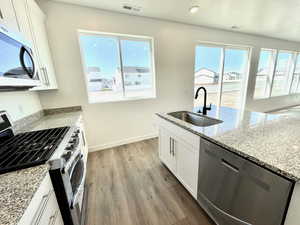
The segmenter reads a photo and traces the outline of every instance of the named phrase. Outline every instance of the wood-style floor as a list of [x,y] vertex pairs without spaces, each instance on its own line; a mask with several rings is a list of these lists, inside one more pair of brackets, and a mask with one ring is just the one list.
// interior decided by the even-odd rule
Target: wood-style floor
[[89,154],[88,165],[87,182],[89,186],[89,193],[87,211],[86,225],[212,225],[213,223],[207,216],[192,197],[170,172],[160,162],[158,156],[158,139],[151,139],[143,141]]

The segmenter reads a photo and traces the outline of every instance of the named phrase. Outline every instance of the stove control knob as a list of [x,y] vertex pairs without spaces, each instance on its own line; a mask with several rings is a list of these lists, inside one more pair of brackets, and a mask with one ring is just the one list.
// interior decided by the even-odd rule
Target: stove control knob
[[71,143],[71,144],[76,142],[76,140],[77,139],[74,138],[70,139],[69,143]]
[[73,144],[69,144],[66,148],[66,150],[74,150],[74,145]]

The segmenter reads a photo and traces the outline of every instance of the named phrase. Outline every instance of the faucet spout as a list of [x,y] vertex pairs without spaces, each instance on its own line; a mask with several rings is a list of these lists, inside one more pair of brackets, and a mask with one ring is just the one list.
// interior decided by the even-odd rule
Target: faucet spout
[[[207,98],[207,90],[203,87],[199,87],[196,92],[195,97],[195,99],[197,99],[199,95],[199,91],[202,90],[204,91],[204,104],[202,112],[204,115],[207,115],[207,111],[210,110],[211,110],[211,103],[209,107],[206,106]],[[200,113],[201,111],[199,110],[198,112]]]

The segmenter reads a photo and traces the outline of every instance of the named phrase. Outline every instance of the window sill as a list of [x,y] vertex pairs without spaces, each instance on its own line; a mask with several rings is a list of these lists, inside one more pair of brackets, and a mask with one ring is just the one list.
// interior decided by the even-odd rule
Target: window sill
[[105,99],[96,101],[92,101],[88,100],[89,104],[106,103],[112,103],[121,102],[132,101],[145,100],[156,99],[156,95],[152,96],[136,97],[127,97],[127,98],[125,97],[113,99]]

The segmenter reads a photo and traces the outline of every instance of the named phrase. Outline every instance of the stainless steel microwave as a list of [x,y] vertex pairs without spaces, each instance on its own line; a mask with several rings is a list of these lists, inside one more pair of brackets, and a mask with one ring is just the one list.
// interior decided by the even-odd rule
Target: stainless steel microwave
[[40,85],[40,82],[36,72],[36,66],[34,61],[32,49],[28,43],[20,38],[21,35],[16,34],[11,32],[6,28],[0,24],[0,91],[14,89],[28,89]]

